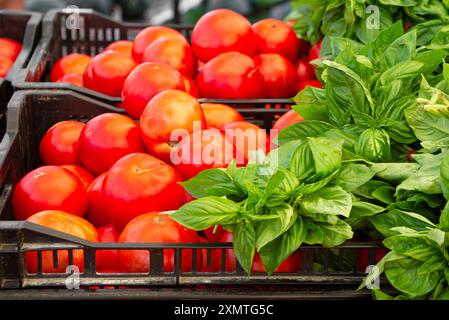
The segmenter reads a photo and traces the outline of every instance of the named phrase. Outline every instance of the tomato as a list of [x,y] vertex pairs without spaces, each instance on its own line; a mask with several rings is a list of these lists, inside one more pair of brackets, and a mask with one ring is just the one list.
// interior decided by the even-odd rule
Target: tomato
[[198,89],[195,83],[191,78],[183,76],[185,77],[183,77],[185,92],[196,98],[199,98],[199,94]]
[[[223,226],[218,226],[216,230],[215,229],[215,226],[213,226],[203,231],[205,235],[210,242],[218,242],[218,240],[228,231],[226,231],[221,227]],[[214,233],[214,229],[215,231]]]
[[64,165],[60,167],[62,167],[70,171],[76,176],[78,177],[83,184],[87,190],[89,186],[94,179],[95,178],[93,174],[91,173],[86,169],[80,166],[74,165]]
[[207,13],[200,18],[193,29],[191,40],[192,44],[192,48],[197,58],[201,61],[206,62],[219,55],[226,52],[236,51],[252,57],[256,51],[256,38],[249,22],[245,17],[236,12],[226,9],[216,9]]
[[203,170],[214,168],[225,168],[234,159],[234,145],[217,129],[214,128],[201,131],[196,131],[185,137],[182,140],[176,147],[172,149],[171,160],[177,170],[185,181],[195,176]]
[[231,141],[232,141],[236,149],[236,161],[239,165],[247,163],[254,152],[260,150],[266,155],[270,149],[270,140],[265,130],[251,123],[243,121],[237,121],[239,122],[226,123],[224,126],[226,138]]
[[[96,268],[97,272],[104,273],[115,273],[119,272],[118,250],[98,250],[96,253]],[[120,236],[120,232],[112,225],[107,225],[97,229],[98,237],[98,241],[102,243],[114,243],[118,242]]]
[[82,76],[78,74],[67,74],[55,82],[62,83],[66,83],[75,85],[81,87],[83,87],[83,76]]
[[252,58],[237,52],[222,53],[205,64],[199,73],[196,80],[201,97],[210,98],[238,99],[251,98],[258,98],[262,96],[262,79]]
[[106,206],[107,205],[103,200],[102,188],[107,172],[105,172],[94,179],[91,183],[87,189],[88,201],[88,210],[85,218],[97,227],[101,227],[105,226],[109,224],[109,220],[107,215]]
[[47,210],[61,210],[82,217],[87,210],[87,195],[85,187],[79,179],[70,171],[58,166],[43,166],[31,171],[21,179],[15,188],[12,201],[14,215],[17,220],[23,220],[40,211]]
[[167,162],[170,162],[170,156],[173,145],[179,142],[183,137],[191,132],[205,128],[205,121],[203,112],[200,105],[196,99],[184,92],[177,90],[166,90],[156,95],[148,104],[141,116],[140,121],[140,128],[142,137],[149,152]]
[[237,111],[233,108],[227,105],[222,104],[210,103],[202,103],[201,106],[205,117],[206,123],[208,128],[216,128],[222,131],[225,129],[223,127],[225,123],[240,121],[244,121],[243,116]]
[[293,124],[298,123],[304,121],[304,119],[300,116],[299,116],[297,112],[293,110],[291,110],[281,116],[274,124],[272,128],[273,130],[277,130],[279,132],[283,130],[284,128]]
[[409,22],[405,24],[404,28],[404,32],[406,32],[413,27],[413,24]]
[[[53,210],[45,210],[37,213],[29,217],[27,221],[52,229],[72,235],[91,242],[98,242],[98,235],[96,229],[86,220],[63,211]],[[42,251],[42,271],[45,273],[64,273],[69,265],[68,250],[57,250],[57,267],[55,268],[53,264],[53,251]],[[36,273],[38,268],[37,263],[38,263],[37,252],[26,252],[26,261],[27,271],[31,273]],[[73,265],[79,268],[79,272],[83,272],[84,268],[84,250],[78,249],[73,251]]]
[[309,61],[311,61],[319,58],[320,57],[320,53],[322,44],[322,40],[320,40],[320,41],[313,45],[310,50],[309,53],[308,57]]
[[298,83],[298,91],[302,91],[305,87],[309,86],[311,87],[322,88],[323,86],[321,82],[317,80],[313,79],[314,80],[309,80],[303,81]]
[[[357,255],[359,271],[363,272],[368,271],[366,270],[369,265],[369,249],[365,248],[361,248],[357,250]],[[384,248],[376,248],[375,250],[374,257],[374,261],[376,265],[389,251],[388,249]],[[376,242],[381,243],[381,240]]]
[[130,74],[124,83],[122,95],[123,101],[123,106],[128,114],[135,119],[139,119],[148,102],[159,92],[170,89],[175,89],[185,91],[185,78],[175,69],[165,64],[150,62],[152,63],[144,63],[135,68]]
[[87,66],[83,75],[83,87],[108,95],[116,97],[120,97],[122,93],[123,85],[127,77],[137,65],[133,59],[121,53],[114,51],[106,51],[94,57]]
[[298,56],[299,42],[295,32],[287,23],[276,19],[268,18],[256,22],[252,27],[257,39],[257,53],[274,53],[279,54],[290,60],[293,64],[295,62]]
[[197,70],[197,63],[192,50],[188,43],[184,39],[176,38],[160,38],[149,45],[145,50],[143,55],[142,62],[155,62],[164,63],[174,68],[184,75],[189,77],[193,77]]
[[91,59],[91,57],[87,55],[77,53],[73,53],[63,57],[54,64],[51,70],[50,77],[50,81],[55,82],[64,76],[70,74],[74,74],[83,75],[84,72]]
[[[186,228],[170,219],[168,215],[153,212],[138,216],[129,223],[122,232],[120,236],[119,241],[123,243],[191,243],[200,242],[200,238],[195,231]],[[149,265],[150,259],[149,252],[144,250],[119,250],[119,265],[122,272],[127,272],[140,273],[149,272]],[[174,268],[174,249],[165,249],[163,256],[163,267],[165,272],[173,272]],[[192,267],[192,250],[184,249],[181,254],[182,260],[181,270],[185,272],[191,271]],[[202,256],[198,253],[197,264],[200,267],[202,263]]]
[[18,42],[12,39],[8,38],[0,38],[0,57],[9,58],[13,61],[17,58],[21,51],[22,47],[22,45]]
[[304,56],[308,56],[309,52],[311,48],[311,46],[309,43],[302,39],[298,38],[299,48],[299,56],[304,57]]
[[112,166],[104,180],[102,189],[104,202],[107,206],[106,208],[109,220],[117,229],[122,230],[128,222],[137,216],[152,211],[158,211],[175,210],[185,203],[185,192],[182,186],[177,183],[181,181],[179,173],[173,167],[150,155],[142,153],[134,153],[124,157],[118,161]]
[[119,40],[108,45],[104,50],[105,51],[115,51],[123,54],[130,58],[132,58],[132,53],[133,43],[132,41],[124,40]]
[[[301,267],[301,255],[299,251],[293,253],[285,260],[278,266],[274,272],[279,273],[294,273],[300,271]],[[251,270],[253,272],[267,272],[265,266],[264,266],[260,256],[257,252],[254,257],[253,264]]]
[[139,32],[134,40],[132,51],[132,56],[137,63],[142,62],[143,55],[146,48],[155,41],[161,38],[173,38],[180,39],[187,42],[183,35],[174,29],[168,27],[162,26],[152,26],[146,28]]
[[297,81],[300,82],[315,79],[315,72],[313,67],[309,62],[307,58],[299,58],[297,62],[296,67]]
[[260,54],[254,58],[255,63],[262,77],[262,85],[264,97],[271,98],[288,98],[294,96],[297,92],[295,87],[296,79],[296,72],[294,67],[289,60],[278,54],[271,53],[269,54]]
[[0,55],[0,78],[4,78],[7,75],[14,63],[14,61],[13,59],[9,57],[5,57]]
[[144,151],[144,146],[140,136],[138,125],[130,118],[121,114],[109,113],[104,113],[90,120],[81,132],[79,140],[79,157],[83,165],[92,172],[98,175],[106,171],[118,160],[124,156],[131,153]]

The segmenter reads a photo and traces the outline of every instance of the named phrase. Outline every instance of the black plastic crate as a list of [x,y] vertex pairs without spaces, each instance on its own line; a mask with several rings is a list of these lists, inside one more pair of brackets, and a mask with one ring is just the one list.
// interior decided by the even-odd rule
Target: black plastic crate
[[[41,296],[56,294],[54,290],[59,290],[70,296],[64,288],[68,274],[28,273],[26,267],[26,252],[53,251],[53,258],[58,250],[68,250],[69,261],[75,249],[82,249],[84,254],[84,272],[79,275],[80,285],[87,293],[77,297],[88,297],[89,288],[93,286],[128,287],[105,293],[109,297],[120,297],[120,291],[125,290],[131,297],[135,294],[141,297],[157,297],[153,290],[144,290],[150,287],[155,290],[166,289],[160,292],[160,297],[176,297],[181,292],[194,292],[196,297],[240,297],[295,298],[343,297],[352,298],[370,297],[369,291],[355,292],[365,275],[356,257],[349,265],[345,265],[344,256],[348,254],[357,257],[360,249],[368,253],[368,264],[374,264],[376,250],[382,246],[377,243],[365,243],[349,242],[337,248],[341,254],[335,259],[332,250],[317,246],[303,246],[299,249],[301,257],[301,271],[294,273],[276,273],[270,276],[257,272],[248,277],[238,264],[235,272],[225,272],[223,265],[220,272],[202,272],[195,262],[196,256],[207,251],[206,257],[209,265],[213,250],[233,248],[231,243],[160,244],[154,243],[120,244],[91,243],[75,237],[27,222],[12,221],[11,202],[12,190],[19,179],[32,169],[40,165],[38,148],[40,139],[49,127],[60,120],[75,119],[85,121],[103,112],[120,112],[121,110],[91,98],[69,91],[31,90],[15,92],[8,106],[8,123],[7,132],[1,143],[0,164],[0,289],[30,289],[29,293],[14,291],[19,296],[29,297],[36,293],[35,289],[43,290]],[[150,268],[147,274],[98,274],[95,268],[96,251],[107,249],[137,249],[150,251]],[[269,128],[277,116],[288,111],[287,104],[276,108],[265,100],[247,107],[244,102],[236,102],[233,106],[250,121]],[[175,267],[173,272],[163,272],[163,249],[175,250]],[[192,250],[192,271],[186,273],[180,269],[183,250]],[[322,267],[318,272],[314,266],[319,262]],[[222,262],[227,250],[221,250]],[[0,290],[0,296],[7,294]]]

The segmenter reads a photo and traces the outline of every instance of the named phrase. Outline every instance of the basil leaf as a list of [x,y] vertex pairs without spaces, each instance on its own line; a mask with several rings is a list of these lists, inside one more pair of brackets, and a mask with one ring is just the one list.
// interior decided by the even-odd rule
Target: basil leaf
[[220,169],[209,169],[201,172],[197,175],[187,181],[180,183],[186,190],[189,194],[196,198],[200,198],[208,196],[223,196],[240,195],[244,192],[234,184],[231,177],[224,170]]
[[333,178],[335,177],[338,172],[339,171],[335,171],[334,173],[323,179],[313,183],[304,183],[300,185],[297,189],[295,193],[300,195],[301,198],[303,196],[301,195],[306,195],[314,193],[323,188],[330,183]]
[[372,216],[381,213],[385,211],[385,208],[368,202],[360,201],[353,201],[352,203],[352,207],[350,213],[349,218],[354,219],[364,217]]
[[250,274],[254,256],[255,252],[256,234],[253,225],[248,221],[245,220],[240,222],[233,227],[233,245],[235,254],[238,261],[242,267],[248,275]]
[[340,187],[328,187],[320,190],[308,196],[304,196],[300,204],[301,210],[306,212],[310,214],[321,214],[340,215],[348,217],[350,213],[352,204],[352,199],[350,194],[346,192]]
[[265,163],[271,167],[271,172],[275,173],[278,168],[290,169],[290,162],[293,154],[300,145],[302,141],[296,140],[294,141],[288,142],[269,152],[265,159]]
[[399,183],[405,180],[409,177],[415,175],[419,168],[419,166],[417,163],[375,163],[369,167],[375,172],[376,176],[384,180],[395,183]]
[[355,152],[361,156],[371,161],[376,162],[388,161],[391,158],[390,141],[388,134],[382,129],[373,129],[369,128],[364,131],[360,136],[355,147]]
[[363,164],[349,163],[347,164],[343,164],[342,168],[337,175],[332,181],[332,184],[341,187],[345,190],[349,192],[359,187],[369,181],[374,176],[374,172],[367,166]]
[[271,176],[268,181],[263,195],[259,202],[259,206],[265,205],[269,207],[273,207],[282,204],[285,200],[289,198],[292,192],[298,187],[299,183],[298,179],[290,171],[283,169],[279,169],[276,173]]
[[307,120],[302,122],[296,123],[286,127],[281,131],[279,133],[277,137],[277,141],[274,142],[282,145],[289,142],[302,139],[309,137],[314,137],[322,135],[325,132],[333,128],[333,126],[327,123],[322,121],[311,120]]
[[434,247],[432,247],[426,239],[422,238],[398,235],[387,238],[382,243],[389,249],[398,253],[420,261],[425,262],[430,259],[434,256],[438,256],[444,260],[440,250]]
[[373,216],[369,218],[372,223],[376,229],[386,237],[396,235],[398,232],[390,229],[400,226],[406,227],[418,231],[425,231],[429,228],[435,228],[435,225],[430,221],[421,215],[411,212],[407,212],[395,209],[384,213]]
[[[318,234],[318,237],[309,237],[309,233],[306,241],[309,244],[321,244],[325,247],[329,248],[337,246],[343,243],[347,240],[353,238],[353,233],[351,228],[349,224],[340,219],[337,223],[333,225],[326,223],[315,222],[316,230],[311,231]],[[317,229],[320,230],[320,232],[317,232]]]
[[402,62],[411,60],[415,57],[416,53],[416,41],[417,35],[415,30],[406,33],[393,41],[386,49],[380,57],[378,61],[382,69],[386,70],[397,65]]
[[329,121],[326,105],[326,100],[325,89],[317,88],[308,86],[298,93],[292,100],[298,105],[292,107],[300,116],[306,120],[317,120],[327,122]]
[[440,176],[441,188],[444,196],[449,202],[449,152],[448,154],[443,160],[441,163],[440,170]]
[[448,201],[440,216],[439,223],[440,228],[445,231],[448,232],[449,232],[449,201]]

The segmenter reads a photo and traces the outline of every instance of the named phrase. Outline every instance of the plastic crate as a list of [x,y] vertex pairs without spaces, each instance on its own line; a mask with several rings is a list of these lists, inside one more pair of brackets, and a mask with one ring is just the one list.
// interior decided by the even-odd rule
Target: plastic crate
[[[220,272],[202,272],[196,264],[196,256],[207,251],[206,257],[209,264],[212,254],[211,250],[233,248],[231,243],[158,244],[154,243],[126,244],[120,243],[91,243],[75,237],[27,222],[12,221],[11,202],[12,191],[19,179],[32,169],[40,165],[38,148],[40,140],[48,128],[58,121],[70,119],[85,121],[99,114],[107,112],[120,112],[120,110],[91,98],[70,91],[32,90],[15,92],[8,106],[8,121],[7,132],[1,144],[0,163],[0,289],[51,289],[64,288],[68,274],[44,274],[38,264],[38,274],[29,274],[26,269],[26,252],[53,251],[54,258],[59,250],[69,250],[69,260],[75,249],[82,249],[84,253],[84,272],[79,275],[80,287],[87,288],[94,286],[124,286],[141,291],[128,292],[131,296],[137,292],[144,296],[154,294],[153,290],[143,290],[149,287],[159,290],[161,286],[169,290],[159,293],[165,297],[174,297],[181,292],[195,289],[196,297],[221,297],[226,296],[235,298],[234,293],[246,298],[258,297],[262,291],[270,298],[277,297],[299,298],[307,296],[319,298],[321,291],[325,297],[336,297],[343,292],[350,297],[367,297],[371,294],[366,291],[357,293],[355,291],[365,275],[356,258],[348,266],[344,266],[343,252],[357,257],[360,249],[368,253],[368,264],[374,264],[376,250],[382,246],[377,243],[363,243],[349,242],[337,248],[341,254],[338,259],[331,260],[333,251],[319,246],[303,246],[299,249],[301,256],[301,270],[296,273],[276,273],[270,276],[263,273],[254,273],[250,276],[246,275],[238,264],[236,272],[225,272],[223,265]],[[99,274],[95,269],[96,251],[104,249],[137,249],[150,251],[150,271],[144,274]],[[262,101],[260,106],[254,105],[246,107],[244,102],[236,102],[233,106],[251,122],[270,127],[276,116],[289,110],[285,105],[280,108],[263,108],[268,102]],[[163,249],[172,249],[175,253],[175,267],[173,272],[163,272]],[[192,272],[184,272],[180,269],[183,250],[192,250]],[[323,268],[317,272],[314,266],[318,261]],[[225,258],[226,250],[222,250],[222,262]],[[44,291],[51,295],[55,291]],[[311,288],[319,288],[311,293]],[[204,292],[215,292],[210,295]],[[15,293],[21,295],[22,290]],[[5,292],[0,290],[0,296]]]

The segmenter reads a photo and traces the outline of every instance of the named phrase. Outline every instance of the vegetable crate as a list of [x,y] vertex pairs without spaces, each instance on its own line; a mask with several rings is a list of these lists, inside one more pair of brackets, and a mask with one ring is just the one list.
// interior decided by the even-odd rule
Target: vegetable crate
[[[71,53],[81,53],[93,56],[104,50],[107,45],[118,40],[133,40],[139,31],[149,26],[144,24],[128,23],[119,23],[89,9],[77,9],[76,11],[64,10],[51,10],[43,17],[42,37],[34,53],[29,62],[20,72],[13,84],[16,89],[69,89],[111,104],[121,103],[121,98],[109,96],[95,91],[70,84],[49,82],[49,76],[52,65],[62,57]],[[177,30],[189,39],[193,26],[173,25],[168,25]]]
[[[122,112],[116,108],[96,100],[71,91],[37,90],[16,91],[9,104],[7,132],[2,142],[0,181],[1,188],[0,221],[0,289],[0,296],[17,297],[58,297],[78,295],[85,298],[91,294],[90,290],[112,287],[116,290],[100,290],[107,297],[121,296],[142,297],[167,297],[216,298],[230,297],[257,298],[370,298],[370,291],[355,291],[363,279],[367,265],[375,264],[376,252],[381,245],[377,243],[364,243],[350,242],[329,250],[319,246],[304,246],[299,249],[301,257],[301,270],[296,273],[275,273],[271,275],[256,273],[247,276],[237,262],[236,271],[228,272],[225,267],[226,256],[232,248],[232,243],[203,243],[175,244],[141,243],[137,244],[121,243],[93,243],[24,221],[12,221],[11,199],[14,186],[28,171],[40,165],[39,154],[39,142],[46,131],[58,121],[73,119],[85,121],[104,112]],[[140,274],[117,273],[113,274],[96,272],[96,251],[101,250],[118,250],[149,250],[150,264],[148,272]],[[43,252],[52,252],[53,264],[57,268],[59,254],[65,253],[68,265],[72,264],[75,250],[83,250],[83,271],[77,276],[81,290],[72,291],[66,290],[67,281],[72,278],[70,270],[63,273],[43,273],[42,260]],[[251,122],[270,128],[277,116],[289,110],[285,104],[277,108],[265,108],[271,101],[261,101],[250,106],[236,100],[233,106]],[[200,254],[210,266],[214,250],[221,250],[221,270],[217,272],[203,272],[196,259]],[[174,250],[174,271],[164,271],[164,250]],[[192,254],[192,266],[189,272],[182,271],[182,254],[186,249]],[[37,254],[37,273],[27,272],[26,261],[29,253]],[[366,262],[359,259],[364,254]]]

